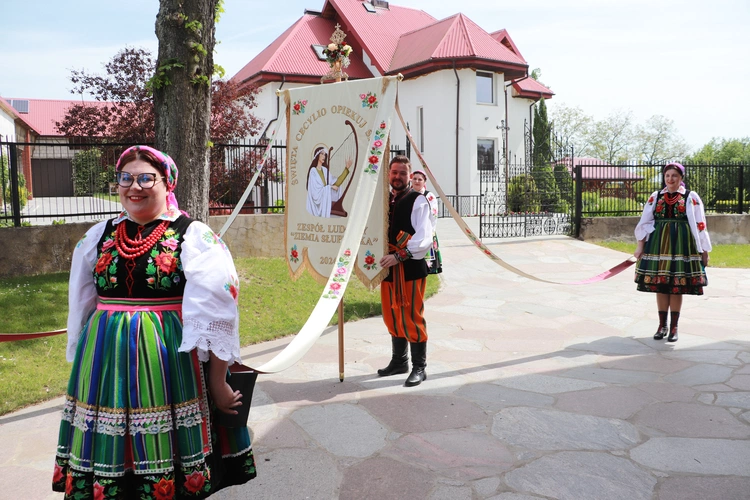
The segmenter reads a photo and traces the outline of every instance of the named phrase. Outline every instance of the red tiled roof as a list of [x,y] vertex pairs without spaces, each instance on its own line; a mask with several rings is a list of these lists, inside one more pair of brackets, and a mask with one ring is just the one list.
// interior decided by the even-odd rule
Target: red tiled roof
[[[327,62],[319,59],[311,47],[313,45],[328,45],[329,39],[335,28],[335,21],[317,16],[307,14],[302,17],[237,73],[232,79],[239,82],[256,83],[279,80],[281,75],[302,77],[293,80],[308,83],[319,83],[320,77],[328,72],[329,66]],[[368,78],[372,76],[360,57],[352,57],[350,66],[344,70],[352,78]],[[359,47],[347,38],[355,54],[360,52]],[[267,74],[279,75],[276,79]]]
[[467,59],[482,60],[486,63],[506,63],[520,69],[524,73],[527,66],[525,61],[495,39],[463,14],[457,14],[427,27],[406,34],[401,37],[390,67],[392,73],[421,63],[441,59]]
[[382,75],[393,71],[392,60],[402,34],[411,32],[425,27],[434,23],[438,20],[424,11],[390,4],[388,9],[377,8],[375,13],[368,12],[363,6],[362,0],[327,0],[322,13],[326,16],[332,15],[334,9],[341,21],[342,29],[353,36],[365,48],[373,64]]
[[311,48],[312,44],[327,44],[336,24],[340,24],[354,53],[351,65],[346,71],[351,78],[370,78],[372,74],[362,61],[362,51],[366,52],[373,67],[381,74],[403,73],[407,78],[449,67],[455,62],[457,67],[470,67],[502,72],[509,78],[525,76],[528,66],[506,32],[499,41],[461,13],[440,21],[423,11],[390,4],[388,8],[375,8],[375,12],[369,12],[364,8],[362,0],[326,0],[320,16],[306,14],[287,30],[236,74],[232,79],[246,83],[262,84],[271,81],[280,81],[284,77],[291,81],[302,83],[316,83],[329,69],[327,63],[318,59]]
[[546,99],[550,99],[554,94],[552,90],[530,77],[513,82],[513,88],[516,91],[514,97],[540,100],[540,95]]
[[525,61],[525,60],[517,47],[511,38],[506,29],[502,29],[500,30],[489,34],[491,37],[503,45],[509,50]]
[[[582,173],[582,180],[589,181],[635,181],[645,179],[635,173],[618,166],[610,165],[602,159],[587,157],[575,157],[572,162],[574,166],[581,165]],[[573,171],[573,178],[575,178],[575,173],[572,168],[570,158],[563,158],[556,163],[566,165],[568,171]]]
[[18,116],[41,136],[60,136],[61,134],[57,131],[56,122],[62,121],[69,108],[73,105],[80,104],[96,106],[102,106],[108,104],[104,102],[94,101],[66,100],[56,100],[13,98],[6,98],[7,101],[14,100],[26,100],[29,104],[29,113],[23,113],[16,112],[16,116]]

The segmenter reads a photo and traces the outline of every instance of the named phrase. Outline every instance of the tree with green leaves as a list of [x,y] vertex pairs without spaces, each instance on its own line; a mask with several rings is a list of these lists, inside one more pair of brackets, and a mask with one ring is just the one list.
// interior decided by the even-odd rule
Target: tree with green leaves
[[740,172],[740,168],[744,168],[743,177],[743,204],[746,208],[750,202],[750,137],[725,139],[721,138],[713,138],[695,153],[686,158],[686,163],[697,166],[687,168],[685,181],[689,188],[696,190],[706,204],[716,205],[719,211],[724,206],[728,212],[735,212],[739,195],[738,184]]
[[683,160],[689,151],[687,143],[679,136],[672,120],[660,115],[654,115],[649,118],[644,125],[636,126],[634,137],[637,144],[636,149],[639,156],[637,160],[647,165],[665,164],[671,161]]
[[550,120],[551,126],[559,140],[563,145],[572,149],[575,156],[580,157],[586,157],[591,155],[590,139],[591,129],[594,122],[592,117],[585,114],[580,107],[572,107],[562,103],[558,103],[550,108]]
[[603,120],[595,122],[590,133],[590,140],[592,156],[605,161],[608,164],[624,163],[631,159],[632,150],[635,140],[632,111],[619,110],[610,114]]
[[559,190],[551,163],[552,153],[550,145],[551,135],[550,125],[547,118],[547,110],[544,98],[541,98],[534,108],[533,136],[532,163],[532,175],[540,198],[541,212],[556,212],[559,201]]

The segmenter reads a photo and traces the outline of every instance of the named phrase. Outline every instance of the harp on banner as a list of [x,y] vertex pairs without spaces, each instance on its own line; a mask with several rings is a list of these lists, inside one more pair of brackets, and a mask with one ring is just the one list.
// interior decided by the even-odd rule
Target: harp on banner
[[330,154],[330,167],[335,172],[345,172],[346,168],[346,160],[354,158],[352,170],[348,173],[348,181],[343,191],[337,201],[333,202],[331,208],[331,215],[347,217],[348,213],[344,210],[343,205],[346,196],[351,186],[358,164],[358,145],[356,129],[350,120],[346,120],[345,124],[349,126],[351,130],[338,148]]

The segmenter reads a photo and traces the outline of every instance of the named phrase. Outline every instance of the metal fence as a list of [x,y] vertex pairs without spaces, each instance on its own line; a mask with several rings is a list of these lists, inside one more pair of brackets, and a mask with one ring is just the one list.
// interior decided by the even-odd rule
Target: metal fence
[[[663,165],[639,165],[627,164],[607,165],[582,162],[577,162],[574,170],[573,177],[576,190],[577,207],[582,217],[615,216],[640,215],[647,200],[654,191],[663,188],[662,173]],[[750,208],[750,166],[737,163],[728,164],[684,164],[686,170],[684,180],[687,189],[694,191],[702,198],[707,213],[747,213]]]
[[[581,217],[639,215],[650,194],[663,186],[661,172],[663,165],[604,165],[576,161],[573,167],[564,159],[550,167],[553,178],[549,179],[549,172],[527,167],[517,172],[511,168],[505,173],[501,167],[481,174],[498,177],[484,179],[478,195],[446,195],[461,216],[499,217],[503,220],[486,220],[499,226],[491,235],[517,231],[505,228],[509,220],[523,213],[524,224],[529,225],[529,213],[543,214],[542,234],[551,232],[550,214],[555,214],[555,232],[568,231],[571,223],[568,214],[574,214],[573,225],[578,227]],[[107,219],[122,210],[114,180],[114,166],[120,153],[132,144],[71,141],[67,139],[43,143],[8,142],[0,139],[0,226],[18,226]],[[211,153],[211,171],[209,213],[213,215],[227,214],[234,208],[261,159],[267,144],[260,142],[214,144]],[[747,213],[750,208],[750,166],[742,164],[686,164],[686,186],[701,196],[709,213]],[[241,213],[281,213],[284,208],[284,187],[285,145],[274,143],[264,168]],[[532,201],[539,197],[537,209],[515,207],[513,193],[521,200]],[[555,184],[559,195],[556,204],[547,206],[543,196]],[[450,217],[443,200],[439,200],[439,217]],[[392,146],[391,154],[405,153],[397,146]]]
[[[211,148],[210,158],[211,172],[209,198],[209,215],[227,215],[234,209],[255,173],[257,165],[260,164],[268,143],[261,141],[251,141],[242,143],[216,144]],[[284,197],[285,193],[284,176],[286,146],[278,141],[272,145],[263,169],[241,211],[242,214],[265,213],[282,213],[285,206]]]
[[[117,159],[124,149],[133,145],[129,143],[107,143],[92,141],[85,142],[63,139],[52,142],[34,143],[4,141],[0,137],[0,226],[37,225],[102,220],[115,215],[121,211],[114,170]],[[210,153],[211,174],[209,210],[210,215],[219,215],[231,212],[244,191],[265,151],[267,143],[257,142],[215,144]],[[282,212],[284,208],[284,194],[283,173],[285,145],[273,144],[263,169],[241,213],[267,213]]]

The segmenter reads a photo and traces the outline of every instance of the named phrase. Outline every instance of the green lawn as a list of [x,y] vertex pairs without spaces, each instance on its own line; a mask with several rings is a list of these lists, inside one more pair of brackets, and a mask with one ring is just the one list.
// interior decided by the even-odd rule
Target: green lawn
[[[714,245],[710,254],[709,266],[720,268],[750,268],[750,245],[746,244],[725,244],[721,245]],[[612,241],[589,241],[595,244],[632,255],[636,247],[636,243]]]
[[[285,259],[240,258],[235,260],[241,282],[240,307],[240,328],[241,346],[290,335],[298,332],[312,311],[322,291],[322,285],[306,274],[294,283],[290,280]],[[0,415],[43,400],[58,396],[64,392],[71,367],[65,360],[66,334],[32,340],[0,343]],[[68,273],[53,274],[0,280],[0,333],[15,333],[45,331],[66,328]],[[351,281],[345,296],[345,322],[380,315],[380,289],[370,292],[356,279]],[[437,293],[440,279],[436,276],[428,276],[427,297]],[[332,324],[337,323],[335,313]]]

